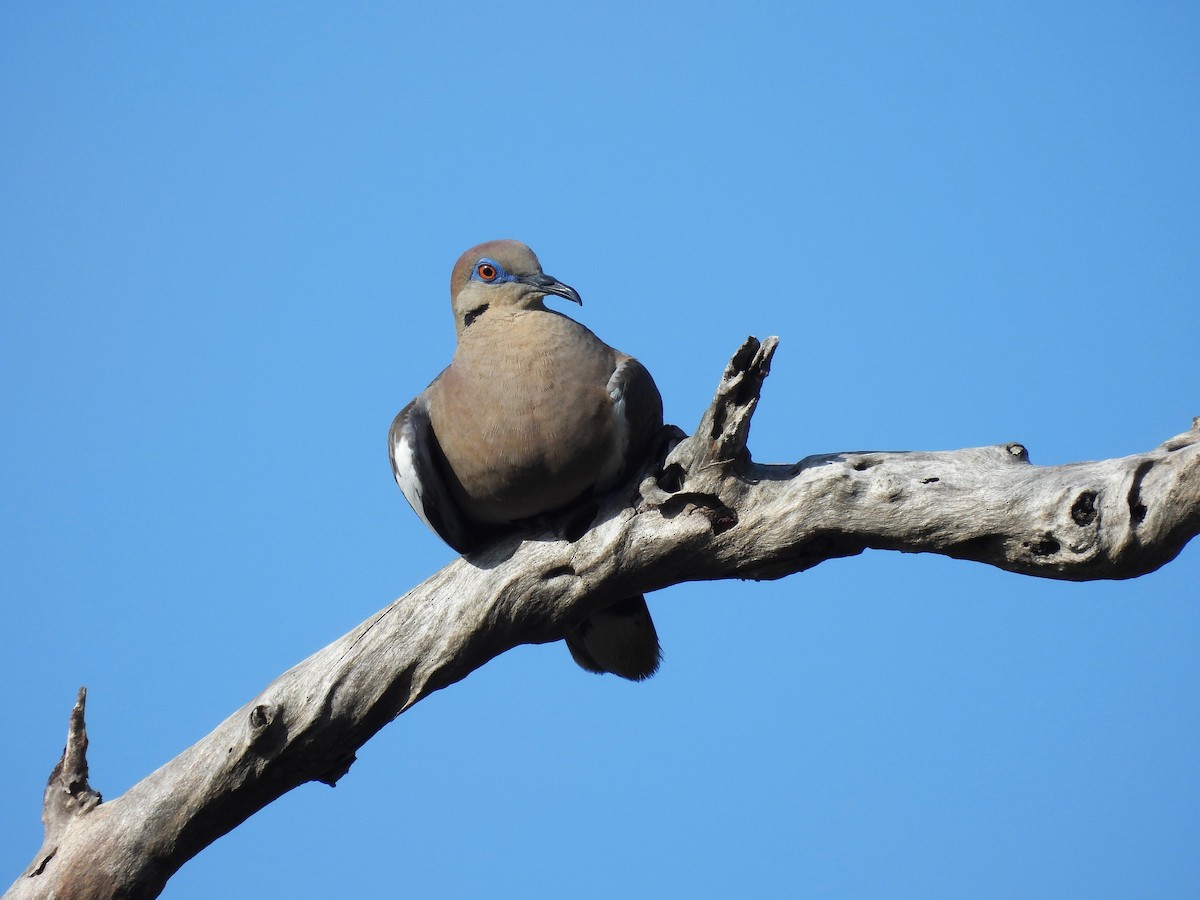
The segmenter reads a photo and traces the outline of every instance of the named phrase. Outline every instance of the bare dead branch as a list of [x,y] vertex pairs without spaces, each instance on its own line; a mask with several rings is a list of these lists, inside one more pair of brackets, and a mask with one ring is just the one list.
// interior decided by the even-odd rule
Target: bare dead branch
[[1033,466],[1019,443],[945,452],[862,452],[816,455],[786,466],[754,464],[746,448],[749,426],[776,344],[748,339],[735,354],[700,425],[690,438],[668,429],[659,455],[631,488],[605,499],[587,532],[574,541],[554,532],[510,536],[484,552],[451,564],[340,639],[288,671],[204,738],[114,800],[104,803],[88,784],[82,691],[72,716],[67,748],[46,789],[44,846],[5,897],[154,897],[182,863],[282,794],[307,781],[338,782],[370,736],[415,703],[519,644],[558,640],[567,626],[622,597],[690,580],[722,578],[777,578],[870,548],[938,553],[1036,576],[1076,580],[1129,578],[1154,570],[1173,558],[1200,528],[1200,418],[1186,432],[1145,453],[1117,459],[1052,467]]
[[80,688],[70,719],[67,741],[60,759],[52,771],[45,790],[42,816],[45,832],[43,845],[23,877],[37,877],[57,853],[59,843],[72,820],[85,815],[101,802],[101,795],[89,786],[86,754],[88,743],[84,715],[86,700],[86,688]]

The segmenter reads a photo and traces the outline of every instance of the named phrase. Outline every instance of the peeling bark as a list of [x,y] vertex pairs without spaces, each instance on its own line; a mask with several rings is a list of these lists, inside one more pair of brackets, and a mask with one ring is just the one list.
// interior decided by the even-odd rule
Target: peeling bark
[[285,673],[209,735],[108,803],[88,785],[83,690],[71,715],[67,746],[45,789],[43,847],[4,897],[153,898],[184,862],[279,796],[308,780],[334,784],[349,771],[357,750],[389,721],[432,692],[455,682],[517,644],[557,641],[567,627],[620,598],[690,580],[726,578],[776,579],[869,548],[938,553],[1036,576],[1074,580],[1132,578],[1169,562],[1200,529],[1200,424],[1148,452],[1118,459],[1049,467],[1033,466],[1023,445],[1010,444],[945,452],[849,452],[810,456],[791,466],[752,463],[745,441],[777,341],[750,339],[731,358],[712,404],[691,438],[670,427],[637,482],[605,499],[581,535],[578,511],[544,534],[510,535],[477,555],[455,561],[341,638]]

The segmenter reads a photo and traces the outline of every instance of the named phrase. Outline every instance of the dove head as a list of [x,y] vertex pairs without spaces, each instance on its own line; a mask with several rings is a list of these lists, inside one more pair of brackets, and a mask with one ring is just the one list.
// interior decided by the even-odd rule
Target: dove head
[[543,309],[543,297],[553,294],[581,305],[580,296],[574,289],[545,274],[532,250],[522,243],[514,240],[496,240],[479,244],[462,254],[454,267],[451,278],[451,301],[458,333],[491,308]]

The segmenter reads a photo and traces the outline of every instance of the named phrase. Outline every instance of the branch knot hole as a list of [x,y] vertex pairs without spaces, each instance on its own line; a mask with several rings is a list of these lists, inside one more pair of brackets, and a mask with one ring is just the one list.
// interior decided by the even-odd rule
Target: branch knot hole
[[261,703],[255,705],[250,711],[248,718],[250,729],[249,746],[261,757],[270,758],[277,754],[286,744],[287,733],[280,707],[275,704]]
[[715,534],[720,534],[734,527],[739,522],[736,511],[727,506],[715,495],[701,492],[681,492],[673,495],[659,509],[664,518],[671,519],[680,514],[698,513],[704,517]]
[[274,713],[274,706],[267,704],[258,704],[251,709],[250,716],[250,722],[252,729],[258,731],[269,727],[273,719]]
[[656,483],[659,488],[665,492],[671,494],[678,493],[683,487],[686,477],[685,469],[678,463],[671,463],[664,468]]
[[1040,539],[1033,542],[1028,545],[1031,553],[1035,556],[1040,557],[1048,557],[1058,553],[1061,548],[1060,542],[1051,535],[1047,534]]
[[1145,460],[1139,464],[1134,472],[1127,498],[1131,524],[1135,528],[1142,524],[1146,517],[1148,510],[1141,496],[1141,485],[1146,475],[1153,466],[1153,461]]
[[1096,502],[1098,495],[1093,491],[1083,491],[1076,500],[1072,506],[1070,513],[1073,520],[1079,527],[1086,527],[1092,524],[1097,518]]

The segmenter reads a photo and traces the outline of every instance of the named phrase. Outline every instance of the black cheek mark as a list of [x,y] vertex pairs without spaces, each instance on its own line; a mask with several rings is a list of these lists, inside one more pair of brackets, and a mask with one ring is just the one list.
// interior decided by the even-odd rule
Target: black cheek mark
[[483,313],[488,309],[489,304],[483,304],[467,312],[464,316],[464,327],[468,327]]

